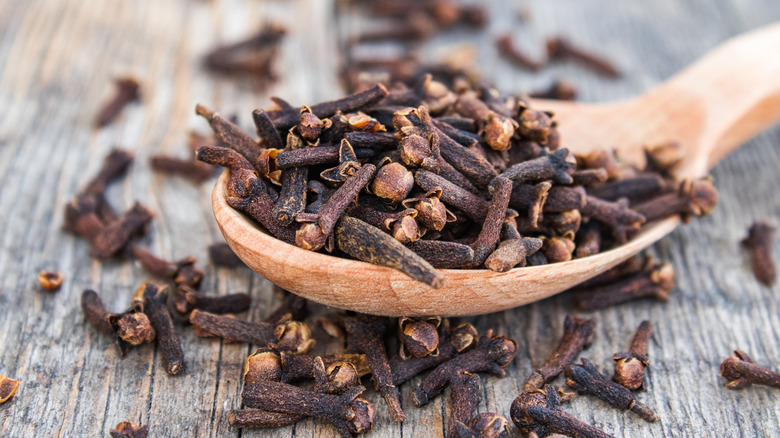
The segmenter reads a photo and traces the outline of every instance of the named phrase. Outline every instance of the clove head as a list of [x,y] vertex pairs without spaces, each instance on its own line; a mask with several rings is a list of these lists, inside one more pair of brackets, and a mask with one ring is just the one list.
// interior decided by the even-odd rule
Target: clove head
[[350,418],[347,423],[347,427],[352,434],[360,434],[372,430],[375,418],[375,411],[373,405],[363,398],[356,398],[349,404]]
[[309,108],[304,106],[301,110],[299,118],[299,123],[297,126],[298,133],[305,139],[311,142],[313,142],[317,140],[322,132],[324,127],[324,122],[311,112]]
[[349,362],[336,362],[327,368],[326,372],[329,386],[334,393],[342,393],[351,388],[360,384],[360,376],[355,365]]
[[280,354],[272,349],[266,348],[260,348],[253,352],[245,361],[243,375],[245,384],[253,383],[259,381],[281,381],[282,377],[282,364]]
[[414,357],[422,357],[430,355],[436,355],[438,351],[439,335],[437,329],[441,322],[441,317],[430,318],[423,320],[417,320],[405,317],[399,319],[399,324],[402,344],[400,354],[401,358]]
[[[499,414],[486,412],[487,413],[481,413],[472,418],[467,425],[468,428],[473,435],[466,434],[465,436],[472,436],[484,438],[509,438],[511,435],[508,428],[508,420],[503,416]],[[463,433],[460,437],[464,437]]]
[[425,159],[431,157],[432,151],[429,141],[417,134],[412,134],[400,140],[399,150],[401,159],[408,167],[417,167],[421,165]]
[[407,199],[403,201],[403,205],[407,208],[414,208],[417,212],[417,221],[425,228],[437,231],[441,231],[447,223],[455,221],[455,217],[440,200],[442,190],[438,188],[429,192],[423,197]]
[[289,321],[284,324],[279,326],[276,331],[276,336],[278,340],[275,347],[279,351],[286,351],[300,354],[309,352],[314,346],[316,342],[308,325],[302,322],[296,321]]
[[615,369],[614,381],[622,386],[632,390],[636,390],[643,386],[645,374],[645,368],[648,363],[646,358],[627,354],[625,355],[616,355],[612,358],[616,360]]
[[374,178],[369,187],[372,193],[379,197],[384,199],[395,205],[404,200],[411,190],[414,184],[414,175],[405,167],[399,163],[391,162],[378,169]]
[[501,116],[492,112],[486,117],[483,132],[485,141],[493,150],[500,151],[507,150],[511,145],[511,140],[517,127],[517,123],[513,120],[509,118]]
[[141,312],[129,312],[121,315],[115,322],[116,332],[118,337],[129,344],[137,346],[146,343],[152,342],[156,337],[156,333],[147,315]]
[[534,141],[544,145],[546,144],[552,127],[552,121],[551,114],[547,112],[533,110],[521,105],[519,108],[519,114],[517,118],[518,127],[517,131],[524,139]]

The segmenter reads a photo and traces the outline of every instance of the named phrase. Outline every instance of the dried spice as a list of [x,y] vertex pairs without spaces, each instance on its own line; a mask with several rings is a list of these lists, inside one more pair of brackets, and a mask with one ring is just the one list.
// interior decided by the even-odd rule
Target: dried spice
[[204,65],[213,72],[229,75],[244,75],[252,79],[258,88],[265,88],[277,80],[277,75],[274,70],[273,63],[276,58],[279,47],[286,32],[285,28],[278,24],[270,24],[246,39],[235,43],[219,46],[211,50],[204,58]]
[[768,286],[773,285],[776,279],[777,274],[777,270],[772,253],[772,243],[775,233],[775,228],[766,222],[760,221],[756,221],[751,227],[746,238],[742,240],[742,245],[747,248],[751,256],[754,275],[760,282]]
[[467,424],[457,423],[455,428],[452,432],[455,438],[509,438],[511,435],[508,426],[509,422],[506,418],[499,414],[486,412],[474,416]]
[[459,426],[465,424],[471,419],[476,408],[481,400],[481,387],[479,375],[466,372],[458,372],[452,380],[450,393],[451,407],[451,411],[447,423],[447,437],[459,437],[458,430]]
[[465,371],[470,373],[483,372],[489,372],[499,377],[503,377],[505,373],[504,369],[515,357],[517,346],[515,341],[504,336],[493,336],[492,330],[488,330],[485,334],[481,336],[475,348],[457,356],[441,364],[423,380],[418,388],[414,391],[413,400],[416,406],[422,406],[442,392],[452,381],[457,373]]
[[511,419],[523,433],[544,437],[554,434],[580,438],[615,438],[599,429],[584,423],[565,412],[561,407],[561,402],[555,387],[547,384],[546,390],[538,389],[524,392],[514,400],[511,406]]
[[64,280],[64,276],[60,272],[52,271],[44,271],[39,272],[37,277],[40,288],[48,292],[54,292],[58,291],[61,287]]
[[439,350],[437,355],[429,355],[422,357],[413,357],[402,359],[400,356],[394,357],[390,360],[390,365],[393,377],[393,383],[398,386],[425,371],[438,366],[446,362],[460,354],[476,346],[478,339],[478,335],[476,329],[470,324],[462,324],[456,327],[450,328],[446,319],[443,323],[444,326],[438,346]]
[[546,89],[540,91],[532,92],[528,95],[532,98],[543,99],[562,100],[566,101],[575,100],[578,92],[574,85],[566,81],[560,80],[556,80]]
[[417,318],[402,317],[398,319],[399,333],[399,337],[401,341],[399,356],[403,359],[411,357],[422,357],[430,355],[438,355],[438,347],[439,339],[438,328],[441,323],[441,317]]
[[312,337],[310,329],[306,325],[296,321],[289,321],[282,323],[252,322],[239,320],[231,317],[213,314],[195,309],[190,316],[190,321],[196,328],[209,335],[240,342],[272,347],[280,351],[291,351],[302,353],[310,351],[316,342]]
[[649,262],[641,271],[628,275],[610,283],[591,288],[583,286],[575,288],[575,305],[582,310],[591,311],[604,308],[642,298],[653,298],[659,301],[667,301],[669,294],[675,286],[675,274],[672,265],[667,262]]
[[335,237],[336,247],[340,250],[359,260],[382,266],[386,266],[400,271],[414,279],[425,283],[434,288],[442,287],[444,280],[443,275],[437,271],[425,260],[393,238],[374,227],[358,219],[345,216],[338,221],[335,230]]
[[174,329],[171,317],[166,304],[167,294],[167,288],[158,286],[151,283],[145,283],[135,292],[142,304],[142,312],[148,316],[152,326],[157,333],[157,344],[162,357],[163,363],[168,373],[172,375],[176,375],[183,371],[185,366],[183,353],[178,336]]
[[548,384],[566,368],[576,357],[583,349],[587,348],[591,345],[593,332],[595,328],[595,320],[591,319],[581,319],[572,317],[567,315],[564,321],[564,333],[558,346],[555,351],[551,354],[543,366],[534,370],[524,384],[524,392],[531,392],[543,389],[544,385]]
[[265,410],[265,411],[314,417],[323,419],[336,427],[342,437],[350,437],[354,434],[362,433],[372,429],[374,422],[374,408],[367,400],[357,397],[366,389],[360,385],[349,390],[340,396],[310,392],[285,383],[266,381],[259,381],[254,383],[246,385],[242,393],[242,398],[246,406]]
[[740,389],[753,384],[757,384],[780,388],[780,373],[772,371],[755,364],[751,357],[741,350],[735,350],[733,355],[726,359],[721,365],[720,372],[722,376],[728,380],[727,387],[731,389]]
[[136,245],[132,245],[131,253],[133,257],[145,270],[154,275],[164,279],[171,280],[179,286],[186,286],[197,289],[203,277],[203,271],[199,269],[195,266],[196,260],[194,257],[189,257],[173,262],[162,259],[151,253],[151,252]]
[[637,401],[635,395],[628,389],[608,379],[598,371],[595,365],[583,357],[581,365],[569,365],[564,372],[567,379],[566,381],[567,385],[575,389],[581,394],[585,394],[592,395],[619,409],[628,410],[635,413],[647,421],[652,422],[659,420],[657,415],[647,406]]
[[550,60],[571,60],[600,74],[607,77],[614,78],[620,77],[620,72],[612,63],[598,55],[586,51],[575,46],[569,41],[561,37],[549,38],[546,42],[547,53]]
[[645,368],[649,366],[648,351],[648,344],[653,332],[653,327],[651,321],[643,321],[639,326],[628,351],[624,353],[617,353],[612,357],[615,362],[615,373],[613,379],[615,382],[631,390],[641,389],[645,389],[644,379],[645,375]]
[[0,404],[4,403],[10,399],[16,392],[21,381],[12,379],[2,375],[0,375]]
[[340,353],[328,355],[316,356],[305,354],[298,354],[287,352],[280,352],[281,364],[281,381],[287,383],[305,379],[315,378],[314,369],[315,358],[319,357],[323,362],[325,367],[329,369],[338,364],[349,363],[355,368],[358,377],[362,377],[371,373],[366,356],[365,354],[356,354]]
[[140,91],[140,85],[136,79],[132,77],[123,77],[115,80],[116,89],[114,94],[101,108],[95,121],[95,126],[99,128],[106,126],[115,120],[126,105],[134,101],[140,100],[141,96]]
[[344,320],[349,348],[348,352],[361,352],[365,354],[376,386],[386,403],[391,417],[395,421],[404,421],[406,417],[400,405],[400,395],[398,389],[394,384],[392,371],[388,362],[384,339],[387,323],[386,318],[365,316],[351,317]]
[[[442,276],[434,269],[479,268],[502,245],[490,262],[493,270],[503,272],[518,266],[560,262],[596,254],[629,241],[647,221],[676,214],[685,216],[709,213],[718,197],[709,181],[682,182],[676,191],[668,173],[676,164],[674,148],[658,145],[645,150],[655,161],[645,169],[619,163],[611,151],[596,151],[577,157],[563,146],[553,113],[530,108],[522,96],[507,96],[488,86],[462,79],[442,79],[433,74],[421,75],[408,86],[400,84],[388,90],[380,84],[363,87],[360,92],[332,101],[298,108],[275,96],[273,108],[253,112],[259,141],[202,105],[196,111],[208,119],[218,139],[239,153],[222,148],[200,147],[198,159],[233,170],[227,186],[228,204],[250,216],[276,238],[308,250],[334,252],[341,256],[393,267],[430,284]],[[536,250],[536,240],[502,243],[519,237],[543,241],[541,249]],[[390,235],[403,246],[384,243]],[[508,204],[503,190],[509,186]]]
[[499,37],[495,42],[496,47],[501,56],[520,68],[532,71],[538,71],[543,65],[539,62],[531,58],[516,47],[513,42],[510,34],[506,34]]
[[220,314],[230,314],[243,312],[249,309],[251,302],[251,297],[245,293],[236,293],[220,296],[208,296],[200,293],[188,286],[179,284],[177,297],[174,302],[174,307],[177,312],[188,317],[191,311],[195,309],[211,313]]
[[124,421],[117,424],[114,429],[110,430],[109,434],[110,434],[112,438],[147,438],[148,434],[148,425],[140,425],[140,426],[128,421]]
[[140,203],[136,202],[133,207],[113,221],[109,223],[98,232],[94,237],[90,254],[94,257],[101,259],[105,259],[114,255],[127,245],[131,238],[142,231],[151,220],[153,215],[149,209]]

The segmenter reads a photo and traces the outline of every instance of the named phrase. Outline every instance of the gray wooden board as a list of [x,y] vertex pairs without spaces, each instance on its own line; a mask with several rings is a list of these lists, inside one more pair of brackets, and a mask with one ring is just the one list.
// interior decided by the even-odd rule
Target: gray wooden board
[[[297,104],[339,97],[337,56],[345,38],[361,24],[353,11],[335,19],[336,5],[331,1],[188,0],[161,1],[0,0],[0,347],[0,373],[23,381],[14,399],[0,406],[0,436],[104,436],[118,422],[127,420],[150,425],[151,436],[332,436],[332,428],[311,420],[272,431],[233,431],[227,424],[227,412],[240,406],[241,368],[250,347],[194,337],[191,330],[181,330],[188,369],[184,376],[167,376],[152,345],[136,348],[121,362],[108,339],[86,324],[77,303],[84,288],[98,289],[110,309],[121,310],[138,284],[150,279],[141,268],[130,263],[92,261],[85,242],[61,231],[64,203],[99,167],[103,158],[115,144],[133,149],[137,160],[125,180],[109,189],[110,202],[125,209],[136,199],[152,207],[156,216],[145,244],[167,259],[195,255],[206,268],[204,290],[222,294],[245,289],[255,300],[249,318],[259,321],[276,305],[269,282],[245,269],[214,268],[206,262],[206,246],[222,240],[210,210],[210,183],[196,186],[180,178],[158,175],[148,168],[148,156],[159,151],[184,155],[187,130],[207,128],[192,112],[197,101],[229,114],[237,114],[248,129],[250,110],[268,105],[271,92]],[[576,397],[566,409],[579,418],[622,437],[780,436],[780,391],[759,387],[730,392],[718,374],[718,365],[735,347],[748,351],[758,362],[780,370],[778,287],[759,286],[738,243],[753,220],[761,217],[780,224],[780,185],[778,181],[780,130],[776,127],[754,138],[712,171],[722,199],[713,215],[681,228],[653,247],[652,253],[675,264],[678,287],[667,304],[641,302],[592,313],[598,321],[595,343],[584,355],[611,373],[611,354],[625,349],[637,324],[647,318],[657,325],[650,352],[649,390],[638,397],[658,412],[661,421],[652,425],[586,397]],[[491,25],[484,33],[441,34],[424,46],[424,56],[441,57],[452,44],[478,44],[477,58],[486,78],[508,92],[544,87],[552,78],[565,77],[578,85],[583,101],[622,99],[652,87],[730,36],[780,19],[780,3],[775,0],[666,0],[650,2],[556,0],[545,2],[490,1]],[[470,319],[481,331],[491,327],[518,340],[518,353],[505,378],[483,377],[484,399],[478,410],[506,414],[525,377],[546,358],[561,334],[563,317],[572,308],[564,295],[524,307]],[[199,59],[214,43],[236,40],[271,19],[290,26],[279,61],[280,80],[270,91],[258,92],[248,84],[204,74]],[[517,70],[498,58],[491,41],[508,30],[526,51],[541,58],[543,38],[560,32],[607,55],[626,73],[621,80],[606,80],[570,64],[557,64],[535,75]],[[401,388],[408,417],[404,424],[392,424],[380,398],[372,391],[367,397],[378,405],[377,425],[370,436],[441,436],[448,407],[445,396],[420,409],[412,407],[411,391],[419,379]],[[144,104],[130,106],[115,124],[102,130],[92,130],[93,116],[111,89],[112,76],[133,71],[144,83]],[[36,290],[36,273],[43,268],[62,271],[67,279],[61,291],[52,295]],[[531,21],[519,22],[518,11],[530,10]]]

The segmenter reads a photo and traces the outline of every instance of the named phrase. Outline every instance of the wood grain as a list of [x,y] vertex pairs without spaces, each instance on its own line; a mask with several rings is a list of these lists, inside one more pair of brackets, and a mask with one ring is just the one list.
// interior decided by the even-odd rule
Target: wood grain
[[[196,255],[207,269],[204,290],[222,293],[249,291],[255,303],[249,317],[260,321],[275,305],[270,283],[248,270],[216,268],[206,264],[206,245],[222,240],[211,211],[210,182],[200,186],[151,172],[146,160],[157,151],[186,154],[186,130],[208,128],[192,114],[195,102],[207,104],[226,114],[237,113],[243,126],[250,128],[250,110],[268,105],[271,92],[299,105],[340,96],[336,55],[345,37],[362,25],[353,12],[340,17],[334,33],[335,2],[326,0],[204,0],[154,1],[0,0],[0,216],[0,373],[23,381],[13,399],[0,406],[0,436],[106,436],[109,429],[124,419],[150,425],[151,436],[331,436],[331,428],[310,420],[274,431],[234,431],[226,424],[227,412],[240,406],[240,370],[250,347],[197,338],[188,330],[181,330],[188,370],[184,376],[167,376],[152,345],[133,350],[124,361],[118,358],[110,341],[85,323],[77,302],[84,287],[98,290],[111,310],[123,309],[136,286],[150,278],[139,267],[129,263],[91,261],[86,243],[61,231],[63,203],[99,168],[103,156],[117,143],[135,151],[137,161],[126,179],[109,190],[109,198],[117,207],[126,208],[136,199],[148,204],[156,214],[150,237],[142,243],[167,259]],[[602,367],[611,367],[611,354],[625,349],[635,328],[643,318],[652,320],[657,328],[650,347],[649,391],[639,399],[656,410],[662,421],[651,425],[586,397],[577,397],[566,410],[618,437],[780,436],[779,392],[759,387],[728,391],[717,372],[719,363],[738,346],[760,363],[780,369],[780,303],[775,299],[780,289],[763,287],[754,279],[738,243],[755,218],[780,223],[780,189],[775,170],[780,164],[780,130],[774,126],[726,158],[712,171],[722,200],[713,215],[680,228],[653,247],[653,253],[674,263],[679,283],[668,304],[637,303],[592,313],[598,321],[595,343],[584,355]],[[506,91],[543,88],[554,77],[565,77],[579,85],[583,101],[611,101],[645,92],[729,37],[780,19],[780,2],[768,0],[697,0],[645,2],[563,0],[522,4],[534,18],[522,24],[516,20],[517,1],[490,1],[492,23],[489,32],[440,35],[424,46],[422,56],[441,57],[451,43],[479,43],[477,57],[486,77]],[[470,319],[481,331],[491,327],[518,340],[518,355],[504,379],[483,378],[484,399],[479,412],[496,411],[506,414],[524,379],[550,353],[561,333],[563,316],[572,309],[566,296],[559,296],[512,310]],[[199,58],[214,44],[238,39],[270,19],[295,27],[286,38],[278,70],[283,78],[271,91],[259,92],[248,84],[204,74]],[[585,47],[597,48],[615,61],[625,74],[619,81],[605,80],[568,63],[557,64],[536,75],[518,71],[497,56],[492,38],[509,30],[520,46],[540,58],[543,38],[561,32]],[[402,402],[409,418],[401,425],[391,422],[376,391],[368,395],[377,406],[377,425],[369,437],[441,436],[448,407],[445,396],[421,409],[412,407],[411,391],[418,379],[402,387]],[[144,103],[127,108],[114,125],[96,132],[91,127],[96,110],[111,91],[112,76],[133,71],[144,84]],[[48,294],[37,291],[35,275],[43,268],[62,271],[67,279],[60,293]]]

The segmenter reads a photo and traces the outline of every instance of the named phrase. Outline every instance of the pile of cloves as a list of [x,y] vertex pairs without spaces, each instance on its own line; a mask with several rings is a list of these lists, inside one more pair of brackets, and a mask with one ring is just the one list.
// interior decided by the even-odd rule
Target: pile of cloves
[[[495,436],[508,436],[507,420],[499,414],[485,413],[474,415],[481,398],[480,379],[477,373],[486,372],[503,377],[505,367],[514,359],[517,347],[515,341],[504,336],[496,336],[490,329],[480,336],[472,325],[466,324],[451,327],[448,320],[436,317],[395,319],[365,315],[331,315],[316,319],[327,332],[343,337],[344,347],[342,352],[325,355],[313,355],[303,351],[292,351],[270,344],[253,352],[247,359],[244,368],[243,409],[234,410],[229,417],[230,425],[239,428],[263,428],[287,426],[307,417],[317,417],[333,425],[343,437],[347,437],[370,430],[374,424],[375,407],[368,401],[358,396],[367,389],[360,383],[370,375],[393,420],[402,422],[406,416],[400,404],[399,386],[427,370],[432,370],[422,381],[414,393],[414,403],[418,406],[425,404],[443,392],[449,385],[452,406],[447,435],[453,437],[482,436],[492,430]],[[298,387],[292,383],[314,378],[314,386],[309,390]],[[396,353],[390,354],[389,345],[399,345]]]
[[511,418],[520,430],[530,436],[544,437],[553,434],[575,437],[592,438],[607,438],[612,436],[599,429],[580,421],[563,410],[561,404],[570,400],[576,394],[564,392],[562,388],[556,388],[551,382],[562,373],[566,375],[566,385],[576,390],[580,394],[591,395],[618,409],[630,410],[651,423],[659,419],[650,408],[638,401],[632,390],[644,389],[644,372],[649,363],[647,353],[648,345],[652,332],[652,324],[648,321],[641,322],[628,353],[615,353],[615,374],[612,380],[601,374],[593,363],[583,358],[581,366],[573,363],[579,353],[590,346],[596,321],[576,318],[567,316],[564,322],[564,334],[558,346],[543,365],[532,372],[524,385],[523,393],[514,400],[511,407]]
[[321,250],[393,268],[435,287],[443,281],[437,268],[486,268],[502,272],[516,267],[560,262],[591,255],[627,242],[645,223],[676,215],[686,218],[710,213],[718,198],[710,179],[675,181],[672,175],[682,159],[680,148],[672,142],[646,148],[647,166],[642,169],[619,162],[613,153],[604,150],[576,156],[564,148],[552,113],[532,109],[516,96],[502,96],[492,88],[451,90],[428,75],[412,87],[399,85],[387,90],[382,84],[337,100],[297,108],[277,97],[273,108],[253,111],[257,138],[200,104],[195,111],[207,120],[224,147],[200,147],[197,152],[198,160],[232,169],[227,186],[227,202],[253,218],[276,238],[309,250]]

